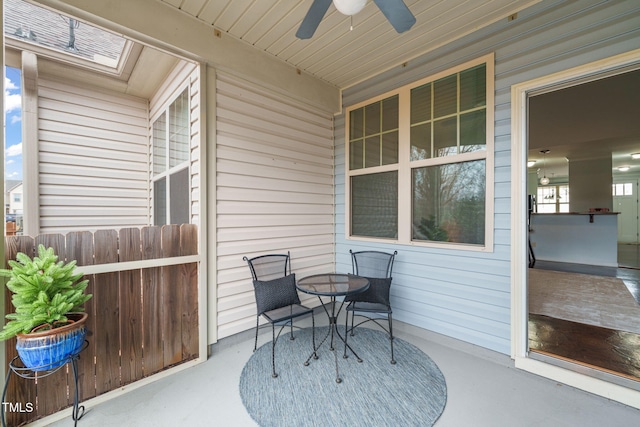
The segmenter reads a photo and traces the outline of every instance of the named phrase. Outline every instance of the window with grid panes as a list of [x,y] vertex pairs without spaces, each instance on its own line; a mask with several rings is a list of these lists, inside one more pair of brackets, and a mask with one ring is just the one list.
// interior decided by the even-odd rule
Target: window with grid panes
[[612,185],[612,195],[615,196],[629,196],[633,195],[633,183],[615,183],[613,184]]
[[[368,105],[350,112],[349,153],[349,169],[353,171],[360,170],[360,174],[351,176],[351,234],[355,236],[387,238],[396,238],[398,226],[398,173],[397,169],[398,157],[398,120],[399,114],[398,96],[396,95]],[[391,165],[391,170],[381,169],[381,167]]]
[[569,185],[552,185],[548,186],[542,186],[537,188],[537,196],[536,200],[537,210],[538,213],[564,213],[569,212]]
[[[493,224],[487,213],[487,184],[492,175],[487,173],[488,145],[488,131],[492,124],[487,121],[487,108],[493,108],[493,97],[487,86],[492,69],[487,61],[478,60],[466,67],[403,87],[383,99],[353,108],[348,112],[349,191],[349,237],[393,238],[405,243],[423,243],[446,242],[470,245],[485,246]],[[401,118],[399,111],[407,111],[409,118]],[[411,191],[401,191],[408,186]]]
[[190,127],[189,114],[190,110],[188,89],[184,89],[162,112],[152,125],[153,212],[154,225],[190,223],[190,205],[189,201],[190,189],[189,177]]

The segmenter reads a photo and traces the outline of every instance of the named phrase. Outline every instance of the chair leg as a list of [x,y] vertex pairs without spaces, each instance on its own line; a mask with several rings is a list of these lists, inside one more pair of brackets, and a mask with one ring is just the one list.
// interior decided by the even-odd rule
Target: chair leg
[[389,336],[391,349],[391,364],[396,364],[396,360],[394,358],[394,354],[393,341],[394,341],[392,325],[392,316],[390,312],[388,315],[389,332]]
[[347,358],[347,344],[349,332],[348,323],[349,325],[349,314],[347,311],[345,318],[345,324],[344,347],[344,351],[343,358]]
[[[355,311],[352,311],[351,320],[351,327],[350,332],[351,336],[354,336],[354,321]],[[347,313],[347,317],[348,319],[348,315]]]
[[311,315],[312,319],[312,340],[313,352],[313,356],[314,360],[317,360],[318,358],[317,354],[317,350],[315,342],[315,321],[314,316],[312,311]]
[[278,376],[275,370],[275,349],[276,341],[275,330],[275,326],[272,322],[272,377],[275,378]]
[[295,340],[294,332],[293,327],[293,319],[291,319],[289,320],[290,324],[290,340]]
[[254,349],[253,351],[255,352],[257,348],[258,333],[259,321],[259,316],[257,316],[256,319],[256,329],[255,336]]

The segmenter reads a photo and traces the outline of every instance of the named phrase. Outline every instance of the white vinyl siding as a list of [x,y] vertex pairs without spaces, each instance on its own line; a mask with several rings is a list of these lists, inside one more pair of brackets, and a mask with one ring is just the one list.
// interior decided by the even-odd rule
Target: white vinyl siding
[[[241,257],[291,251],[292,270],[298,277],[334,270],[333,232],[334,228],[333,129],[332,116],[290,99],[223,73],[218,73],[217,90],[217,253],[218,339],[255,327],[256,306],[251,278],[248,267]],[[300,294],[302,300],[313,305],[317,305],[317,298]]]
[[345,239],[345,120],[343,114],[335,119],[336,178],[336,271],[350,270],[349,249],[365,249],[398,250],[391,293],[391,301],[394,308],[394,318],[404,322],[507,354],[511,351],[511,279],[510,275],[511,251],[511,128],[511,85],[632,50],[638,48],[640,10],[635,2],[567,2],[554,0],[542,2],[520,12],[515,21],[502,20],[431,52],[409,61],[404,67],[397,67],[343,91],[343,103],[346,108],[423,78],[443,71],[485,54],[495,53],[494,163],[494,253],[487,253],[354,241]]
[[40,76],[38,83],[38,148],[40,203],[40,232],[45,233],[148,225],[148,194],[147,190],[148,162],[148,105],[146,100],[117,93]]

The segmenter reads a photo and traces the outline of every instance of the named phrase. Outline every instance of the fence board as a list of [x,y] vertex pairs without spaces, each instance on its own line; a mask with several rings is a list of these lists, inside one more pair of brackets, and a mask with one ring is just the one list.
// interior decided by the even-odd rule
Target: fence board
[[[83,401],[198,356],[198,262],[181,265],[148,268],[86,276],[90,281],[86,292],[94,295],[84,306],[89,316],[87,323],[89,345],[79,356],[79,398]],[[58,234],[46,234],[32,238],[28,236],[10,236],[5,238],[6,259],[14,259],[18,251],[34,256],[37,244],[53,247],[60,260],[75,260],[78,266],[163,258],[197,254],[197,226],[187,224],[182,226],[146,227],[135,229],[108,230],[72,232],[65,236]],[[6,412],[8,425],[19,425],[50,414],[70,405],[74,393],[73,374],[67,365],[55,374],[35,382],[13,376],[8,388],[6,401],[25,404],[37,402],[37,412]],[[6,343],[7,359],[11,360],[16,354],[14,338]],[[10,300],[10,293],[7,289],[5,303],[7,313],[13,310]]]
[[45,246],[45,248],[53,248],[54,252],[58,255],[60,261],[66,261],[66,240],[63,234],[42,234],[35,237],[35,241],[36,253],[37,255],[37,247],[41,244]]
[[[141,273],[139,269],[119,272],[120,323],[121,339],[121,383],[124,385],[142,378],[143,374],[142,367],[143,354],[142,325],[142,302]],[[140,233],[140,230],[136,228],[128,228],[119,230],[119,262],[142,260]]]
[[[188,263],[180,266],[180,278],[179,282],[181,285],[183,307],[182,312],[182,360],[188,360],[197,357],[198,353],[198,280],[198,267],[197,263]],[[197,226],[190,224],[183,224],[180,229],[180,245],[181,251],[180,255],[184,256],[197,254],[198,249],[197,230]]]
[[[120,358],[119,354],[120,346],[119,315],[118,273],[104,273],[94,275],[94,297],[96,301],[96,324],[99,328],[95,333],[96,349],[96,391],[98,395],[114,389],[120,386]],[[95,255],[95,264],[114,263],[118,261],[118,247],[117,232],[113,230],[99,230],[94,233]]]
[[[89,316],[86,322],[88,347],[80,354],[78,362],[78,381],[79,397],[81,401],[97,396],[96,390],[95,369],[94,358],[96,354],[96,348],[95,335],[96,327],[95,304],[97,299],[94,297],[85,303],[85,310]],[[94,248],[93,233],[86,231],[68,233],[66,237],[67,255],[68,260],[76,260],[77,266],[86,266],[94,264]],[[82,279],[88,279],[89,283],[86,290],[87,294],[95,294],[94,279],[93,275],[85,275]],[[72,387],[70,392],[74,392]]]
[[[163,319],[161,287],[161,267],[143,269],[142,274],[142,290],[144,303],[142,308],[144,337],[143,336],[144,354],[143,369],[146,377],[164,369],[164,358],[163,353],[162,330]],[[161,237],[162,227],[155,226],[142,228],[141,235],[143,254],[143,259],[154,259],[162,257]]]
[[[182,306],[182,293],[180,289],[180,270],[179,266],[164,266],[162,269],[162,305],[164,314],[162,328],[163,326],[163,344],[164,366],[168,367],[177,363],[182,359],[182,333],[181,328]],[[180,229],[178,225],[166,225],[162,227],[162,242],[163,258],[180,256]]]

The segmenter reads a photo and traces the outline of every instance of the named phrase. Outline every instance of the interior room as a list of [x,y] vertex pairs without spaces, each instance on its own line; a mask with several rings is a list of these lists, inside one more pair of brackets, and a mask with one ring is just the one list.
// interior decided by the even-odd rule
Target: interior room
[[[640,260],[638,256],[638,182],[640,176],[640,125],[634,118],[640,114],[640,107],[634,94],[640,90],[640,70],[625,70],[618,73],[531,95],[529,99],[529,114],[528,190],[532,205],[529,217],[530,265],[529,277],[530,319],[530,343],[532,351],[578,362],[635,381],[639,381],[638,361],[636,357],[639,331],[634,327],[640,308]],[[564,280],[569,278],[573,273],[573,287],[581,289],[582,296],[561,291]],[[562,309],[542,308],[544,304],[560,306],[580,306],[573,315]],[[572,330],[573,340],[558,342],[557,335]],[[620,323],[606,321],[606,310],[612,315],[619,314]],[[560,277],[551,276],[539,270],[564,272]],[[540,290],[544,283],[548,283],[549,291]],[[588,316],[594,312],[600,313],[600,317]],[[579,325],[588,324],[582,332]]]

